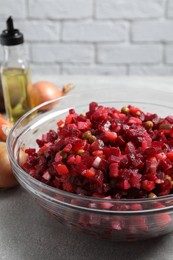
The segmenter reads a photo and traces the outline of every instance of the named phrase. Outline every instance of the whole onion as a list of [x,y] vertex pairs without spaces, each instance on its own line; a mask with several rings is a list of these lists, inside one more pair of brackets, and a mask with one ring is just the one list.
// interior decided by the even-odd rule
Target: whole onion
[[11,166],[8,155],[7,151],[6,144],[5,142],[0,142],[0,166],[1,164],[0,171],[0,188],[10,188],[15,186],[19,184],[18,183],[13,174]]
[[69,84],[61,89],[59,88],[54,84],[50,82],[46,81],[39,81],[35,83],[31,87],[29,95],[30,93],[31,106],[34,107],[43,103],[44,102],[49,101],[53,99],[58,98],[68,93],[74,86],[71,84]]

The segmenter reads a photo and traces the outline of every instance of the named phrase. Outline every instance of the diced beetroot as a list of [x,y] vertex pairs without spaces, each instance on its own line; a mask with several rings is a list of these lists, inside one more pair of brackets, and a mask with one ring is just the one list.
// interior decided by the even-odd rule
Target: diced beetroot
[[36,149],[34,148],[27,148],[29,149],[25,149],[25,153],[29,154],[27,155],[32,155],[36,153]]
[[173,124],[173,116],[170,115],[166,117],[165,120],[172,124]]
[[161,160],[159,165],[160,165],[161,168],[165,171],[171,169],[172,169],[172,164],[170,160],[168,159],[164,159],[166,160]]
[[143,167],[143,163],[141,159],[139,158],[137,158],[137,156],[135,154],[131,153],[129,154],[128,155],[128,159],[129,163],[133,168],[138,169],[142,168]]
[[63,182],[63,189],[68,192],[72,192],[70,193],[74,192],[74,188],[72,184],[69,182]]
[[63,152],[68,153],[70,152],[72,148],[72,144],[68,144],[63,148]]
[[153,141],[152,143],[152,147],[155,148],[155,151],[161,151],[162,149],[163,143],[159,141]]
[[111,163],[109,166],[109,173],[110,177],[114,177],[114,178],[118,176],[118,172],[119,164],[117,163]]
[[48,133],[44,134],[42,134],[42,140],[44,143],[48,141],[47,138]]
[[166,154],[163,152],[161,152],[155,155],[155,157],[159,160],[161,161],[166,159]]
[[167,158],[171,161],[173,162],[173,152],[168,152],[167,154]]
[[122,153],[121,155],[121,151],[119,147],[114,147],[110,146],[112,147],[108,146],[110,147],[105,147],[103,148],[103,152],[108,159],[112,154],[114,156],[121,157]]
[[99,139],[99,140],[94,141],[91,145],[90,148],[91,152],[98,150],[103,149],[104,145],[103,141]]
[[128,161],[127,155],[123,155],[125,156],[122,156],[122,158],[120,162],[120,166],[123,168],[127,168],[129,164],[129,159]]
[[75,164],[77,164],[81,163],[82,158],[81,157],[80,155],[76,155],[75,160]]
[[124,147],[126,143],[122,136],[117,136],[117,139],[115,141],[116,145],[118,145],[120,147]]
[[92,113],[95,111],[98,106],[99,105],[95,102],[91,102],[89,105],[89,112]]
[[147,173],[146,175],[145,173],[145,178],[147,178],[147,179],[156,183],[159,183],[157,182],[158,180],[158,174],[156,173]]
[[79,150],[83,150],[85,146],[86,143],[85,140],[83,140],[77,139],[73,144],[73,149],[72,147],[74,154],[78,154]]
[[59,133],[59,135],[60,135],[62,139],[66,137],[78,137],[80,135],[80,131],[75,124],[68,124],[66,123]]
[[45,153],[49,150],[49,146],[50,147],[52,143],[48,142],[49,143],[46,143],[41,147],[40,148],[38,151],[38,153]]
[[59,127],[63,127],[65,122],[62,120],[61,120],[57,122],[57,126]]
[[104,155],[102,150],[95,150],[97,151],[93,151],[92,154],[96,159],[96,157],[105,158],[105,155]]
[[144,180],[143,182],[142,180],[141,186],[143,189],[149,192],[153,190],[155,188],[155,184],[154,181]]
[[76,159],[76,158],[74,154],[72,154],[68,156],[67,163],[70,164],[74,164],[74,163]]
[[91,157],[89,152],[87,151],[86,151],[82,153],[81,156],[82,160],[81,164],[85,165],[88,169],[92,166],[94,160],[95,159]]
[[170,194],[170,190],[172,189],[172,185],[170,181],[171,180],[165,179],[163,183],[160,184],[159,189],[159,193],[158,191],[159,196],[164,196]]
[[157,153],[156,149],[152,147],[148,148],[148,146],[145,150],[144,148],[144,153],[147,158],[154,157],[156,157]]
[[[27,159],[22,166],[31,176],[51,186],[74,193],[87,196],[94,196],[103,198],[122,199],[120,198],[130,199],[150,197],[151,191],[157,196],[163,196],[173,193],[173,116],[168,116],[161,119],[157,114],[145,113],[139,108],[130,105],[122,109],[122,111],[112,107],[107,107],[92,101],[89,106],[89,110],[84,114],[78,114],[74,109],[70,109],[68,115],[57,122],[57,131],[51,129],[48,133],[43,133],[42,138],[35,141],[39,145],[38,150],[30,148],[26,149]],[[138,228],[143,231],[146,230],[146,219],[136,218],[138,224]],[[105,202],[102,207],[109,209],[112,206]],[[118,231],[121,225],[115,221],[115,227]]]
[[[140,115],[141,113],[142,111],[138,108],[130,105],[128,106],[129,110],[129,111],[132,115]],[[139,113],[140,113],[140,114],[139,114]]]
[[125,149],[125,153],[129,154],[130,153],[134,154],[136,150],[134,144],[132,142],[128,142],[126,145]]
[[91,168],[83,171],[82,174],[82,175],[88,179],[92,179],[95,175],[96,174],[96,170],[92,167]]
[[116,185],[117,187],[123,190],[128,190],[131,186],[128,180],[122,180],[124,181],[119,181]]
[[89,129],[90,125],[91,127],[91,122],[88,120],[85,121],[87,122],[80,122],[82,121],[77,122],[78,129],[81,130],[85,130]]
[[145,121],[152,121],[156,126],[158,124],[160,119],[157,114],[150,114],[148,112],[145,116]]
[[134,117],[130,117],[128,121],[128,124],[135,124],[142,125],[142,121],[138,118]]
[[132,188],[135,188],[140,189],[141,187],[141,181],[142,175],[136,172],[132,172],[129,182],[130,182]]
[[146,160],[146,172],[149,173],[156,173],[157,169],[159,163],[155,157],[152,157]]
[[57,173],[61,175],[65,175],[69,173],[69,171],[66,165],[62,164],[58,164],[56,167],[56,169]]
[[69,114],[74,115],[78,115],[74,112],[76,111],[72,108],[70,109],[69,110]]
[[61,163],[62,161],[62,157],[58,151],[55,156],[55,159],[54,159],[56,163]]
[[68,115],[67,116],[65,122],[67,124],[71,124],[73,120],[73,116],[70,114]]
[[117,133],[109,131],[105,131],[104,133],[108,140],[112,142],[113,141],[115,141],[117,137]]
[[145,151],[148,147],[149,149],[149,145],[147,141],[145,140],[143,140],[142,143],[142,149]]
[[98,169],[104,172],[107,172],[109,165],[108,161],[103,158],[102,157],[102,161],[101,159],[99,166],[98,167]]
[[111,165],[111,163],[116,163],[114,162],[119,163],[120,163],[120,162],[122,158],[122,157],[117,156],[113,155],[110,155],[108,159],[108,161]]

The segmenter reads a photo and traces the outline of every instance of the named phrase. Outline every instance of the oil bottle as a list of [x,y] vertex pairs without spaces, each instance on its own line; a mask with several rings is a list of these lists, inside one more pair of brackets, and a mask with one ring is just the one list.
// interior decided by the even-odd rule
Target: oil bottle
[[7,29],[3,31],[0,37],[0,42],[4,49],[4,59],[1,65],[1,74],[3,93],[6,112],[9,120],[14,123],[25,113],[30,110],[29,90],[31,87],[30,72],[29,67],[24,50],[24,36],[19,30],[14,28],[13,24],[13,20],[11,16],[6,21],[7,25]]

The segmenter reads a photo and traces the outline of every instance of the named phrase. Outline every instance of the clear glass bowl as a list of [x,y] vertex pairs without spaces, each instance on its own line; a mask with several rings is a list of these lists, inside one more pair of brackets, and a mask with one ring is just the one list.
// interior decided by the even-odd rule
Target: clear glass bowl
[[7,142],[8,151],[14,174],[21,185],[36,198],[38,203],[60,222],[73,229],[99,237],[106,238],[117,241],[134,240],[141,240],[166,234],[173,231],[173,195],[151,199],[125,200],[107,200],[94,198],[72,194],[49,186],[37,180],[30,176],[20,167],[19,163],[23,147],[37,147],[35,140],[50,129],[57,129],[56,122],[63,118],[67,115],[70,108],[74,108],[77,112],[82,113],[88,109],[88,104],[92,101],[96,101],[100,104],[120,108],[125,105],[131,104],[139,107],[146,112],[154,112],[161,116],[172,115],[173,107],[172,101],[173,97],[172,91],[156,91],[156,88],[147,87],[140,91],[138,88],[126,87],[120,89],[116,87],[88,89],[84,91],[79,91],[76,89],[73,93],[59,99],[48,102],[35,108],[23,116],[14,126],[10,132]]

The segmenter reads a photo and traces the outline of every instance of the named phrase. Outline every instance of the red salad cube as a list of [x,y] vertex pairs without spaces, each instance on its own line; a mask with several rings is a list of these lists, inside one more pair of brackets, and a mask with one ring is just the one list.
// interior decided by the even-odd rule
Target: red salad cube
[[66,165],[62,164],[58,164],[56,167],[56,169],[57,173],[61,175],[65,175],[69,173],[69,171]]

